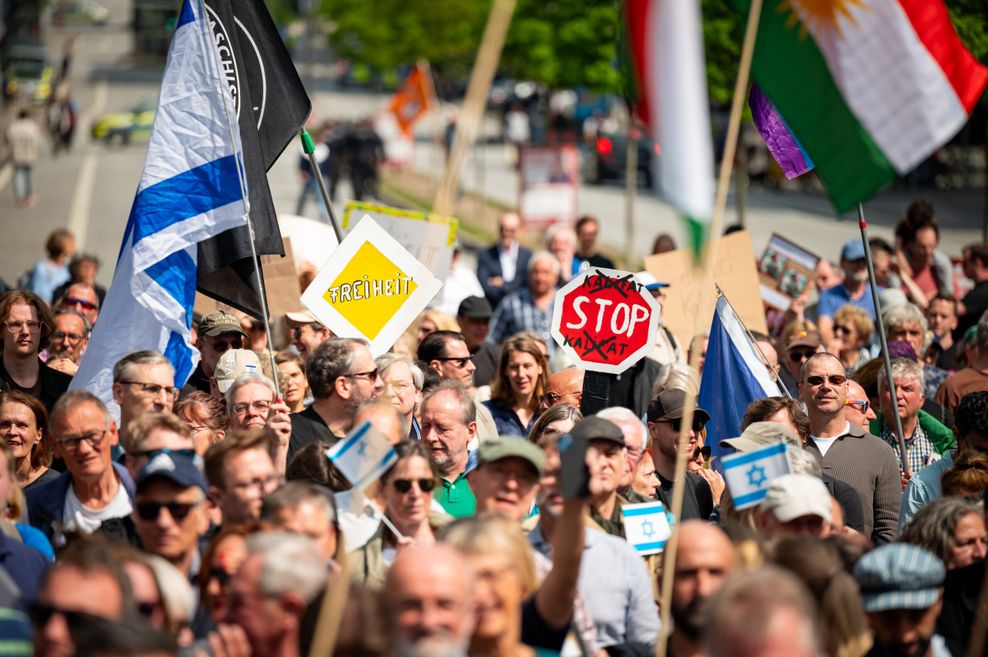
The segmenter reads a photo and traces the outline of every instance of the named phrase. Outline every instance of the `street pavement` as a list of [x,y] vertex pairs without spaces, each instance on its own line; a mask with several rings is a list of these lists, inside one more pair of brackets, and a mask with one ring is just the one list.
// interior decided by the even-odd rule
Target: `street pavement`
[[[46,37],[52,58],[57,60],[67,39],[75,37],[75,58],[70,76],[73,93],[82,111],[73,151],[55,158],[46,155],[36,168],[39,204],[31,209],[15,208],[8,165],[0,168],[0,222],[5,227],[0,260],[0,277],[11,284],[43,254],[43,245],[49,231],[65,225],[78,235],[79,249],[98,255],[103,264],[98,281],[108,285],[144,162],[145,143],[111,147],[89,141],[89,123],[102,113],[127,108],[158,91],[162,66],[147,67],[132,58],[132,40],[127,24],[131,17],[129,0],[101,0],[112,12],[109,26],[49,29]],[[752,188],[747,195],[747,226],[752,231],[754,248],[760,253],[772,232],[778,232],[825,258],[837,259],[842,242],[859,234],[854,217],[837,218],[821,193],[784,193]],[[597,186],[581,185],[578,192],[579,212],[597,215],[602,221],[601,241],[616,253],[624,253],[629,237],[637,259],[647,254],[657,233],[668,232],[681,244],[685,242],[679,220],[669,206],[648,189],[639,189],[635,198],[633,233],[625,231],[624,188],[620,183]],[[916,193],[898,190],[884,193],[865,206],[874,235],[891,238],[893,226],[910,201],[922,194],[932,199],[941,221],[942,246],[949,255],[958,255],[963,245],[980,239],[983,198],[982,190]],[[511,206],[518,200],[517,174],[507,161],[501,144],[487,144],[475,148],[464,168],[461,179],[463,188]],[[316,65],[303,67],[303,78],[313,89],[314,117],[354,119],[373,113],[384,105],[386,98],[379,94],[336,89],[326,76],[332,67],[317,61]],[[282,213],[294,213],[299,190],[298,165],[300,146],[292,142],[268,174],[276,209]],[[434,141],[443,124],[441,117],[431,117],[420,124],[412,167],[437,176],[443,159]],[[729,201],[725,226],[736,221],[733,198]],[[345,184],[337,201],[340,210],[350,194]],[[496,123],[490,118],[484,126],[487,133],[496,133]],[[316,208],[310,203],[306,215],[316,217]]]

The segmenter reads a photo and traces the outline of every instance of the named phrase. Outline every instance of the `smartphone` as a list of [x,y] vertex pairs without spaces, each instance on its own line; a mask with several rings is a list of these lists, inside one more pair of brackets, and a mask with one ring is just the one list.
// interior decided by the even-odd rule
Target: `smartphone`
[[567,433],[559,438],[558,443],[561,463],[560,472],[560,485],[565,500],[582,499],[589,497],[590,472],[586,462],[586,456],[588,443],[586,439],[576,438]]

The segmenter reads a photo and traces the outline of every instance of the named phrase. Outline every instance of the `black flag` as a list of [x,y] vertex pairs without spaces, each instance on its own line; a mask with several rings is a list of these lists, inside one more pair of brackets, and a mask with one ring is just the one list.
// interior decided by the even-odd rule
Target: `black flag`
[[[255,235],[256,253],[285,255],[279,227],[266,176],[267,171],[302,127],[311,109],[311,104],[292,61],[262,0],[204,0],[222,74],[235,100],[250,202],[250,215]],[[260,297],[250,245],[248,228],[244,226],[226,232],[199,244],[197,288],[200,292],[258,318],[262,315]]]

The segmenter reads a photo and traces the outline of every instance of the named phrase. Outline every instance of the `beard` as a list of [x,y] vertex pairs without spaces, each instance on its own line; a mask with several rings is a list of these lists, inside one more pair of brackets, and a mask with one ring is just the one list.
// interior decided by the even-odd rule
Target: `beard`
[[697,596],[689,604],[684,607],[675,603],[672,604],[671,613],[674,623],[674,631],[679,631],[695,642],[699,639],[704,628],[704,609],[706,602],[706,598]]
[[882,643],[876,640],[871,653],[877,657],[921,657],[927,654],[933,637],[921,637],[916,643],[907,645],[899,643],[890,644]]

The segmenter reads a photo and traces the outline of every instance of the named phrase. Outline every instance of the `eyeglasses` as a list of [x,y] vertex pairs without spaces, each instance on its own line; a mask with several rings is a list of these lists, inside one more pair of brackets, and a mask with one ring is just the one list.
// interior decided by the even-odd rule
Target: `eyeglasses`
[[805,381],[810,385],[815,387],[821,385],[826,381],[833,386],[842,386],[847,380],[844,375],[830,375],[828,376],[814,375],[806,377]]
[[137,609],[140,615],[146,618],[150,618],[154,613],[157,610],[161,607],[161,601],[149,602],[145,601],[143,602],[136,602]]
[[449,357],[445,358],[440,358],[434,359],[443,362],[448,362],[453,364],[457,369],[461,369],[466,367],[467,362],[471,360],[471,357]]
[[863,414],[867,414],[871,403],[867,400],[846,400],[845,403],[846,406],[850,406],[854,408],[858,411]]
[[14,334],[18,334],[26,327],[30,333],[39,333],[41,328],[41,323],[37,321],[29,321],[27,322],[17,321],[3,323],[9,333]]
[[694,450],[692,458],[694,460],[698,459],[702,455],[704,461],[708,460],[712,452],[712,446],[704,446],[702,447],[698,447]]
[[376,383],[379,375],[379,369],[375,369],[370,371],[354,373],[355,374],[344,375],[348,378],[366,378],[371,384]]
[[80,341],[84,336],[80,334],[76,333],[69,333],[61,331],[56,331],[58,332],[53,333],[53,338],[61,340],[66,340],[74,342]]
[[67,297],[63,300],[62,305],[70,307],[78,306],[86,310],[93,310],[97,309],[98,305],[87,300],[81,299],[74,297]]
[[282,478],[276,475],[269,475],[271,476],[255,478],[245,482],[241,482],[232,484],[232,488],[245,492],[254,489],[259,491],[263,494],[281,484]]
[[419,479],[415,480],[403,479],[396,479],[391,483],[396,491],[403,494],[410,492],[413,483],[417,483],[419,490],[424,493],[430,493],[436,487],[436,482],[431,479]]
[[96,624],[104,621],[104,619],[96,615],[80,611],[69,610],[38,602],[34,602],[28,605],[28,615],[32,624],[38,628],[44,628],[55,614],[63,616],[69,626],[70,630],[88,625]]
[[[667,419],[657,420],[654,422],[663,423],[668,423],[673,429],[677,433],[681,431],[682,423],[682,418],[676,418],[674,419]],[[692,430],[696,432],[702,431],[705,425],[704,421],[698,417],[694,416],[692,423]]]
[[189,448],[177,449],[162,448],[143,451],[136,451],[128,452],[128,454],[134,457],[145,456],[148,460],[152,460],[162,454],[176,455],[182,457],[190,459],[195,459],[197,455],[194,449]]
[[808,359],[815,354],[815,351],[807,350],[800,350],[796,351],[791,351],[789,354],[789,359],[793,362],[797,362]]
[[231,574],[222,568],[211,568],[207,571],[206,582],[210,581],[214,579],[223,587],[227,586],[231,578]]
[[79,436],[65,436],[58,439],[57,441],[62,447],[68,451],[77,451],[80,447],[83,441],[87,442],[93,450],[97,450],[101,447],[104,436],[110,427],[105,427],[104,429],[87,433]]
[[139,517],[145,521],[154,521],[158,519],[162,509],[166,507],[173,520],[177,523],[183,522],[193,509],[199,505],[195,503],[180,503],[176,502],[168,503],[163,503],[148,501],[138,501],[135,506]]
[[851,330],[848,326],[842,325],[835,325],[834,328],[835,333],[842,334],[850,334]]
[[139,387],[142,395],[150,397],[159,397],[163,392],[174,401],[178,398],[180,391],[177,387],[171,386],[164,386],[133,381],[119,381],[118,383],[126,385],[133,385]]
[[272,402],[267,400],[255,400],[257,401],[235,403],[232,407],[234,414],[238,416],[246,414],[249,409],[252,409],[262,414],[266,414],[269,412]]

